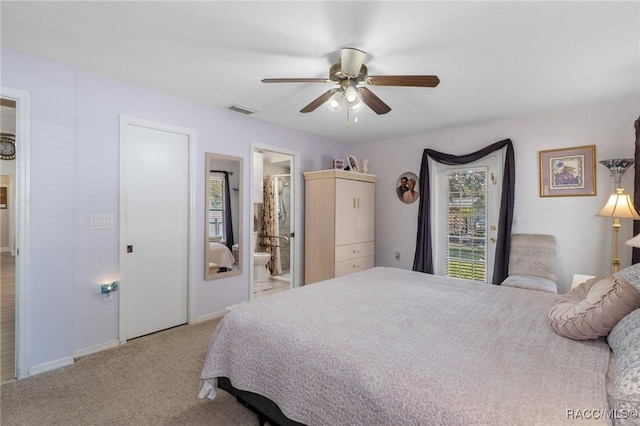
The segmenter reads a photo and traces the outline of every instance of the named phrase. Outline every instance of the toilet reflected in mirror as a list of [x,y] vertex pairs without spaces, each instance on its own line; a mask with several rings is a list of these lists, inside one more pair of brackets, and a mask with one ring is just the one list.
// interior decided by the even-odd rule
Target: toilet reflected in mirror
[[241,157],[230,156],[211,153],[207,153],[205,172],[206,176],[205,213],[205,257],[204,261],[205,279],[209,280],[242,274],[242,221],[242,210],[241,195],[243,162]]

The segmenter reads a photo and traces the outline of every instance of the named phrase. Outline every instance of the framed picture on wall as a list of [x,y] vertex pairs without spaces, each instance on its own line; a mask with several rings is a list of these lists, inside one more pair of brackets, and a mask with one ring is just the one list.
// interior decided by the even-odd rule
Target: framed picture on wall
[[418,188],[419,184],[418,176],[414,173],[410,172],[406,172],[401,174],[396,183],[396,193],[400,201],[406,204],[411,204],[417,200],[419,196]]
[[540,185],[540,197],[585,196],[596,196],[595,145],[539,151]]

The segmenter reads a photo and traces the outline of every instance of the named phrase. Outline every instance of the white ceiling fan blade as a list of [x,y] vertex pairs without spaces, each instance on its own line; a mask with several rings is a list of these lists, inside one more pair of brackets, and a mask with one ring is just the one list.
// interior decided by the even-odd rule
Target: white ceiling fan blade
[[366,52],[353,48],[342,48],[341,53],[341,72],[350,77],[355,77],[359,74],[365,58]]

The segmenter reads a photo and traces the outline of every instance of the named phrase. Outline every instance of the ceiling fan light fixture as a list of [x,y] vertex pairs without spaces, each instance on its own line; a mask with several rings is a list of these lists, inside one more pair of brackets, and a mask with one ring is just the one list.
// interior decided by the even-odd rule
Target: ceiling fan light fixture
[[349,110],[352,112],[356,112],[360,110],[364,107],[364,103],[359,101],[349,106]]
[[330,107],[336,110],[340,108],[344,99],[344,95],[343,95],[342,91],[338,91],[329,99],[328,103]]
[[359,96],[356,89],[353,85],[350,85],[345,89],[344,94],[344,98],[347,104],[350,106],[359,102],[360,100]]

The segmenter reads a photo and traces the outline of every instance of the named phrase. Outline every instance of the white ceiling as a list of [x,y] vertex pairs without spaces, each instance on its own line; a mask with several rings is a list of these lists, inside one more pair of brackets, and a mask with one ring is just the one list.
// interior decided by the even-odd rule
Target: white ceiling
[[[481,2],[385,2],[304,2],[202,2],[16,2],[0,1],[2,45],[72,64],[84,70],[222,108],[237,104],[258,111],[252,117],[349,143],[388,140],[454,126],[462,126],[640,95],[640,2],[622,2]],[[393,109],[380,117],[367,108],[358,114],[359,124],[346,127],[346,110],[334,111],[325,105],[306,115],[298,111],[333,85],[327,84],[263,84],[260,79],[286,77],[327,78],[330,65],[338,61],[340,48],[347,46],[366,50],[369,75],[436,74],[442,81],[437,88],[386,87],[374,86],[370,89]]]

